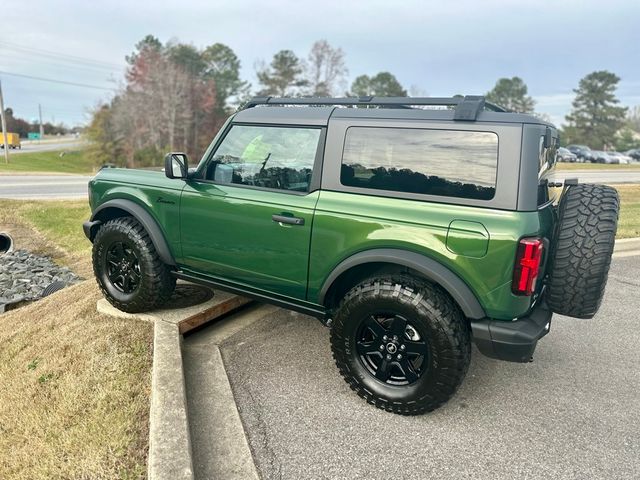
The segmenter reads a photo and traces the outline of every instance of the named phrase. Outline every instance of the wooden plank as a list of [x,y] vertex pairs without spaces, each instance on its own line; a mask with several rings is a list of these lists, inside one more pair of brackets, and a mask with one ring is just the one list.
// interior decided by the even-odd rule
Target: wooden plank
[[248,298],[235,295],[224,299],[219,303],[217,303],[206,309],[201,311],[190,317],[183,319],[178,323],[179,333],[184,334],[233,311],[253,301]]

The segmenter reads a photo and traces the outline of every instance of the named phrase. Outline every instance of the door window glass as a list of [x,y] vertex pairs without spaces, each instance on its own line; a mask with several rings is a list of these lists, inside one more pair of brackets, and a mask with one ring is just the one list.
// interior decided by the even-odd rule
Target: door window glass
[[205,178],[219,183],[245,185],[265,188],[304,192],[309,191],[313,167],[320,139],[321,129],[316,128],[262,126],[234,125],[224,138],[206,169]]

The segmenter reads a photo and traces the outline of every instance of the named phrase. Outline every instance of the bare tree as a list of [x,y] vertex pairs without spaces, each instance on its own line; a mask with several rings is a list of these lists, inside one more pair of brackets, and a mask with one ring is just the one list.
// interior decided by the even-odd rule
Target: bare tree
[[310,95],[316,96],[332,96],[344,90],[346,85],[346,76],[348,72],[345,61],[345,56],[344,51],[340,48],[334,48],[325,40],[319,40],[314,43],[309,54],[305,70]]

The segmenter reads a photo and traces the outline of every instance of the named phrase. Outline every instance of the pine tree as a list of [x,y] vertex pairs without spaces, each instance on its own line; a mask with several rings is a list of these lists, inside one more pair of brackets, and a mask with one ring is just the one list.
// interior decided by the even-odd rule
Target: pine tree
[[569,124],[567,130],[572,143],[583,143],[598,149],[611,145],[614,141],[616,133],[625,125],[626,107],[621,107],[615,93],[620,77],[608,71],[597,71],[589,74],[580,80],[578,88],[574,90],[576,96],[572,104],[573,110],[566,118]]
[[535,102],[528,94],[528,88],[522,79],[518,77],[509,78],[500,78],[492,90],[487,93],[484,97],[490,102],[496,104],[512,112],[532,114],[534,112]]
[[299,93],[299,88],[304,86],[308,83],[302,77],[304,69],[303,65],[298,57],[291,50],[283,50],[275,54],[269,66],[264,65],[260,65],[257,70],[258,81],[263,86],[258,95],[290,96]]

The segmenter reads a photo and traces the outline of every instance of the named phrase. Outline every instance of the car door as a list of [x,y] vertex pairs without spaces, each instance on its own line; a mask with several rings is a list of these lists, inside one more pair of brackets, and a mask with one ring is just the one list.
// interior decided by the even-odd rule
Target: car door
[[306,298],[309,249],[313,216],[319,192],[312,187],[319,174],[318,164],[324,140],[324,128],[312,127],[236,124],[231,126],[204,166],[199,169],[198,177],[188,181],[181,198],[181,237],[183,260],[186,268],[252,289],[264,291],[302,300]]

